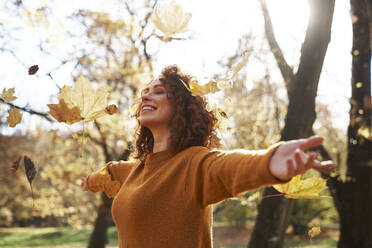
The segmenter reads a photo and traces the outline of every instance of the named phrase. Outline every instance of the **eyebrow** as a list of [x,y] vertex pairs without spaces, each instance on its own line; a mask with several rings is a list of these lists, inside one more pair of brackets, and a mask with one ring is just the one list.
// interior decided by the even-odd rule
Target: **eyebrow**
[[[153,88],[157,88],[161,87],[165,88],[164,85],[160,84],[157,84],[153,86]],[[142,92],[147,90],[147,91],[151,88],[147,87],[143,89]]]
[[[156,88],[162,87],[163,88],[165,88],[164,85],[160,84],[157,84],[153,86],[154,90]],[[151,88],[148,87],[144,88],[141,92],[142,95],[144,92],[150,91],[148,90]]]

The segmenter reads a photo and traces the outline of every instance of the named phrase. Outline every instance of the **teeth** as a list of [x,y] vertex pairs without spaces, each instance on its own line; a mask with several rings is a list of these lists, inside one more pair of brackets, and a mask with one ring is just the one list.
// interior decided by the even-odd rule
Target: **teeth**
[[143,110],[147,110],[151,111],[155,110],[155,108],[147,106],[146,106],[141,109]]

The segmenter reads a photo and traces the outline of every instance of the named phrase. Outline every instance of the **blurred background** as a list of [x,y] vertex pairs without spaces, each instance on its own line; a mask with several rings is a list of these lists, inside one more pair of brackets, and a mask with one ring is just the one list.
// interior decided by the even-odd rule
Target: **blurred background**
[[[272,188],[259,189],[214,205],[213,239],[214,247],[242,248],[301,247],[372,247],[372,203],[371,56],[372,2],[368,0],[295,0],[243,0],[217,1],[177,0],[184,12],[192,14],[187,32],[177,34],[168,42],[161,39],[162,34],[151,21],[155,5],[170,1],[142,0],[98,0],[94,1],[72,0],[0,0],[0,91],[15,87],[16,100],[9,102],[0,97],[0,247],[117,247],[117,235],[110,211],[112,201],[103,194],[94,194],[81,191],[80,178],[101,167],[110,160],[127,160],[133,151],[134,133],[136,123],[131,117],[131,106],[142,87],[158,75],[166,65],[178,64],[183,71],[195,75],[201,84],[223,77],[242,60],[243,54],[248,54],[247,61],[233,80],[233,87],[207,96],[211,106],[223,110],[227,115],[219,132],[225,149],[261,149],[281,140],[289,140],[319,134],[326,138],[324,145],[318,149],[320,159],[331,159],[339,165],[332,173],[322,174],[311,171],[304,176],[316,176],[328,179],[328,198],[315,200],[278,197],[265,197],[278,193]],[[120,110],[117,114],[100,118],[90,123],[69,125],[58,122],[48,114],[47,104],[57,103],[60,90],[64,85],[73,86],[80,74],[89,79],[95,89],[105,86],[110,89],[109,103],[117,105]],[[32,183],[32,191],[22,165],[16,173],[10,169],[20,156],[30,156],[38,172]],[[11,128],[8,123],[8,111],[15,107],[19,108],[22,115],[21,123]],[[310,237],[308,233],[312,227],[320,227],[322,231],[317,237]],[[29,75],[28,70],[34,64],[40,68],[34,75]]]

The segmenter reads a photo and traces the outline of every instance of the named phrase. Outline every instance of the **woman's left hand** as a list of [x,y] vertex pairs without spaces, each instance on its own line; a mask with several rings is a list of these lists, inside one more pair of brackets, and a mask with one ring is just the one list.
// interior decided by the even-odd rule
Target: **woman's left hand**
[[324,138],[320,136],[313,136],[306,139],[301,139],[288,141],[281,145],[275,152],[270,161],[269,169],[273,176],[279,179],[279,180],[286,181],[299,174],[303,174],[309,169],[313,168],[319,171],[326,171],[336,166],[332,161],[321,161],[316,160],[316,152],[310,152],[309,154],[305,154],[304,150],[321,145],[324,140]]

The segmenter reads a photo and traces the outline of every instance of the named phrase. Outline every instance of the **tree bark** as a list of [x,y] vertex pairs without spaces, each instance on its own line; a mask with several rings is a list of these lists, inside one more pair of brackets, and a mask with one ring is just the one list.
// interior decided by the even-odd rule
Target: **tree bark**
[[[281,133],[281,140],[288,140],[307,137],[313,135],[312,127],[316,117],[315,108],[315,100],[319,79],[327,48],[330,41],[331,27],[334,9],[334,0],[313,0],[309,2],[311,11],[305,39],[302,47],[299,67],[297,72],[291,80],[287,69],[280,69],[287,72],[283,76],[286,82],[289,100],[288,111],[285,120],[285,126]],[[258,208],[258,214],[253,232],[248,247],[251,248],[277,248],[282,247],[286,228],[287,228],[292,206],[292,201],[284,198],[263,199]],[[286,65],[275,53],[281,54],[280,48],[276,47],[274,55],[280,68]],[[274,189],[270,188],[266,188],[264,192],[264,196],[274,194]],[[268,26],[267,17],[265,19],[265,30],[268,35]],[[261,0],[262,7],[266,5],[265,0]],[[270,39],[269,43],[275,44]],[[263,7],[264,16],[265,11]]]
[[90,237],[88,248],[104,248],[108,240],[107,239],[107,231],[110,223],[111,217],[111,210],[112,200],[108,198],[105,194],[106,193],[101,193],[101,202],[98,209],[98,215],[94,225],[94,229]]
[[371,41],[370,24],[371,20],[368,14],[368,4],[367,0],[351,0],[351,11],[353,23],[352,72],[352,77],[351,84],[352,88],[350,116],[350,121],[348,129],[348,147],[347,170],[347,181],[338,183],[337,194],[341,202],[338,209],[340,217],[340,236],[338,247],[343,248],[355,247],[362,248],[372,247],[372,154],[371,95]]
[[[111,211],[112,199],[110,199],[104,194],[106,193],[101,193],[101,201],[98,208],[98,213],[97,218],[95,222],[93,231],[90,237],[88,248],[104,248],[106,243],[108,243],[107,236],[107,231],[109,227],[112,220]],[[106,159],[106,163],[112,160],[112,157],[109,152],[104,138],[102,141],[102,145]],[[130,149],[124,150],[119,159],[124,160],[128,160],[130,153]],[[96,122],[96,126],[100,132],[100,126]]]

